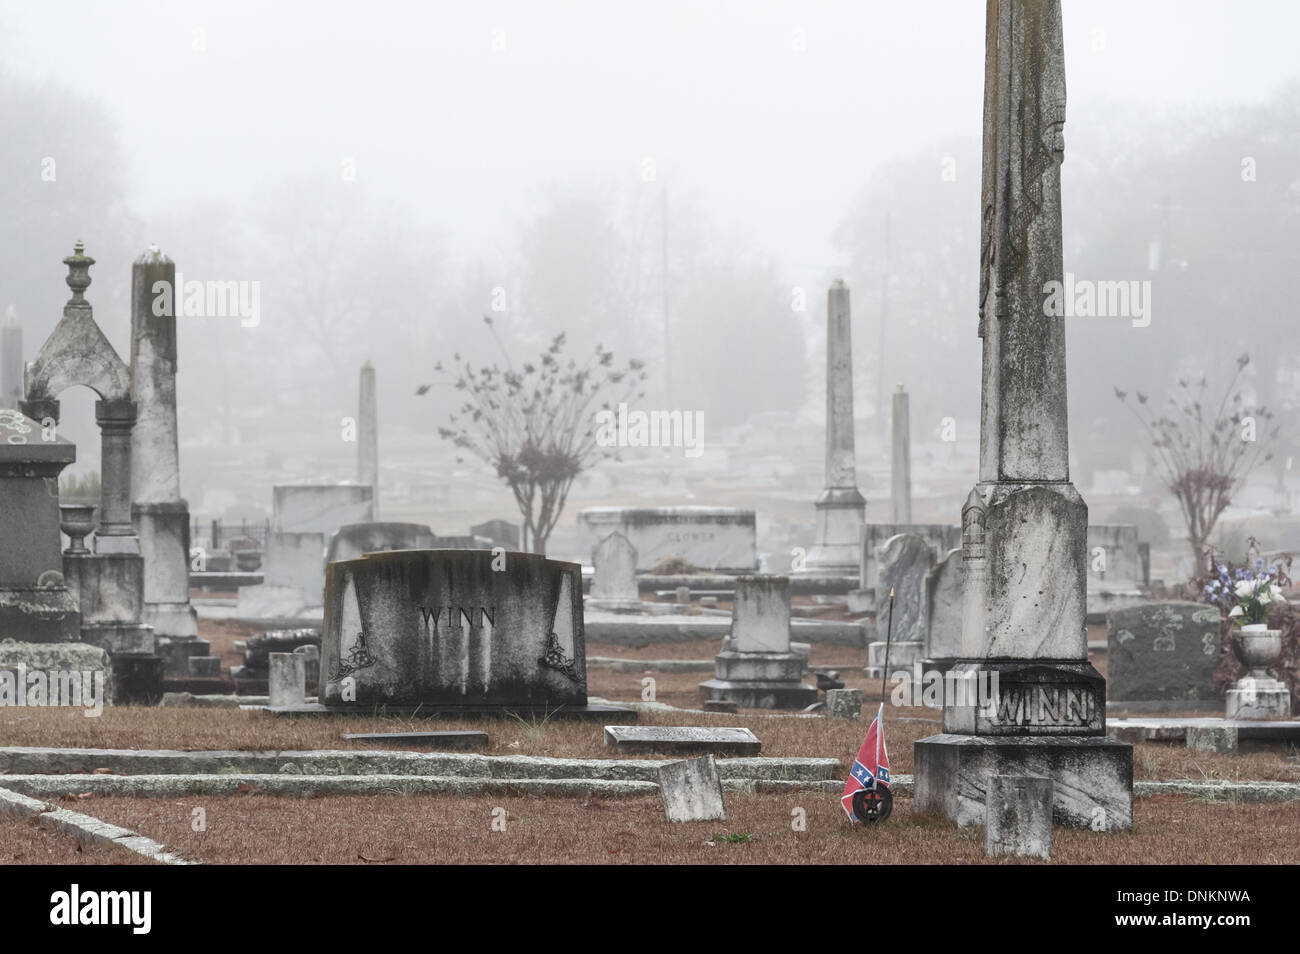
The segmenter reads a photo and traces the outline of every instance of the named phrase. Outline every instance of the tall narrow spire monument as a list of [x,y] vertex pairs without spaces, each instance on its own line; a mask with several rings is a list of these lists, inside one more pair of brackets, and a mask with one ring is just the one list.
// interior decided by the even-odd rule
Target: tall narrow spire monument
[[954,670],[974,687],[978,672],[997,676],[997,688],[985,697],[944,698],[943,733],[915,744],[916,810],[939,809],[961,824],[983,824],[986,779],[998,774],[1047,776],[1054,780],[1053,813],[1057,824],[1105,829],[1132,827],[1132,748],[1105,738],[1105,681],[1088,661],[1085,616],[1088,507],[1069,480],[1064,319],[1045,314],[1046,283],[1063,278],[1060,174],[1066,99],[1060,0],[987,0],[979,328],[983,349],[979,480],[962,508],[963,558],[962,660]]

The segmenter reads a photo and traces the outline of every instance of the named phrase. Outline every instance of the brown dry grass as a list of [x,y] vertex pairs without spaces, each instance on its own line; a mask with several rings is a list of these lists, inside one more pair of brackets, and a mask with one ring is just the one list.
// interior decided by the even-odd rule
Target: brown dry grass
[[[667,823],[659,799],[531,799],[515,797],[337,796],[301,801],[259,795],[175,800],[96,798],[81,803],[82,810],[155,838],[186,857],[210,863],[310,864],[545,863],[778,864],[985,863],[982,828],[960,829],[938,816],[913,816],[910,798],[898,798],[892,818],[880,826],[850,827],[834,795],[803,793],[728,797],[729,822]],[[1053,862],[1063,864],[1300,864],[1300,844],[1294,837],[1295,805],[1212,804],[1168,796],[1134,802],[1136,831],[1104,834],[1058,829],[1053,832]],[[792,831],[792,811],[800,807],[806,812],[806,832]],[[194,808],[206,810],[206,832],[191,831]],[[493,810],[506,809],[506,831],[492,831]],[[747,841],[727,842],[721,835],[750,836]]]
[[149,860],[121,847],[84,843],[74,838],[38,826],[34,818],[15,818],[11,816],[0,816],[0,863],[18,865],[55,864],[153,864]]

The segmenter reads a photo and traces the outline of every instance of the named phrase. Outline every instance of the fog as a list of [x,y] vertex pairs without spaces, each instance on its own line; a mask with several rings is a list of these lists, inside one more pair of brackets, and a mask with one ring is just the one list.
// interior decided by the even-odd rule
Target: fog
[[[368,358],[378,366],[382,453],[396,468],[380,480],[409,485],[418,471],[472,473],[436,435],[455,399],[432,368],[455,353],[480,361],[499,357],[481,316],[495,315],[512,359],[528,359],[561,330],[580,354],[597,343],[647,363],[647,402],[704,414],[705,440],[791,461],[783,493],[809,503],[820,485],[827,286],[841,276],[852,290],[860,465],[870,501],[886,492],[872,477],[882,458],[880,400],[903,382],[912,395],[912,428],[935,511],[950,523],[974,471],[980,356],[976,327],[984,9],[980,2],[771,3],[200,4],[186,1],[113,5],[0,3],[1,175],[5,213],[0,258],[0,306],[14,304],[30,362],[67,300],[62,259],[80,238],[97,261],[88,297],[118,353],[128,357],[129,263],[156,242],[187,278],[260,283],[259,319],[181,318],[179,334],[182,484],[196,518],[255,512],[269,503],[271,482],[307,477],[350,479],[354,449],[339,440],[340,418],[356,411],[357,369]],[[1098,470],[1144,470],[1134,423],[1112,395],[1116,386],[1163,393],[1183,374],[1227,376],[1236,353],[1252,353],[1248,385],[1284,413],[1300,398],[1290,282],[1300,210],[1300,88],[1294,51],[1300,8],[1290,2],[1065,2],[1064,17],[1069,99],[1063,179],[1066,270],[1094,280],[1152,282],[1146,319],[1081,319],[1069,325],[1072,462],[1085,493]],[[442,531],[473,517],[513,516],[509,494],[480,469],[487,497],[410,502]],[[90,395],[65,395],[65,433],[79,443],[77,471],[97,466]],[[612,488],[580,484],[570,507],[607,498]],[[929,451],[950,418],[958,439],[947,455]],[[667,477],[660,494],[625,486],[624,494],[674,502]]]

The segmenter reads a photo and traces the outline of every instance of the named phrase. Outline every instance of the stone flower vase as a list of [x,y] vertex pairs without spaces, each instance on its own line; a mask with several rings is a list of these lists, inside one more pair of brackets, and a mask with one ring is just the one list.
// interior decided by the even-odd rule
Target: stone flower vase
[[69,546],[65,553],[80,555],[90,553],[83,540],[95,529],[94,516],[96,507],[91,504],[68,503],[59,505],[60,515],[60,528],[69,538]]
[[1240,660],[1248,669],[1247,677],[1259,679],[1271,678],[1270,673],[1279,659],[1281,652],[1281,630],[1269,630],[1266,623],[1242,625],[1238,639]]
[[1252,719],[1285,718],[1290,717],[1290,695],[1284,683],[1272,677],[1269,672],[1278,664],[1281,652],[1281,630],[1269,630],[1265,623],[1243,625],[1237,639],[1238,657],[1249,671],[1229,689],[1226,697],[1225,716],[1229,719]]

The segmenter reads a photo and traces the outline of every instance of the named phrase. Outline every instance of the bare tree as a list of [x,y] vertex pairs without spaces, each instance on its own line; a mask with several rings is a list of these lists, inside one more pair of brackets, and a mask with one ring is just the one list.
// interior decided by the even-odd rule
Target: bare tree
[[483,318],[499,347],[505,364],[475,368],[456,353],[453,368],[434,365],[464,397],[461,407],[450,416],[450,426],[439,428],[439,435],[489,464],[513,492],[523,520],[522,548],[544,554],[547,541],[561,514],[574,479],[609,450],[598,439],[598,410],[611,410],[614,403],[629,398],[645,379],[644,363],[632,358],[622,368],[615,366],[613,353],[598,344],[586,364],[564,356],[565,334],[556,335],[538,359],[515,368],[488,315]]
[[[1244,408],[1240,390],[1234,390],[1250,359],[1244,352],[1236,361],[1236,368],[1212,417],[1208,413],[1206,399],[1209,380],[1204,376],[1194,385],[1180,378],[1176,395],[1168,398],[1169,411],[1156,417],[1148,408],[1149,396],[1135,391],[1137,405],[1127,403],[1127,392],[1115,388],[1116,397],[1134,412],[1150,439],[1157,468],[1180,505],[1197,574],[1205,570],[1208,539],[1231,498],[1258,463],[1272,459],[1255,432],[1260,423],[1272,420],[1272,412],[1262,407]],[[1277,434],[1276,426],[1266,437],[1273,439]]]

